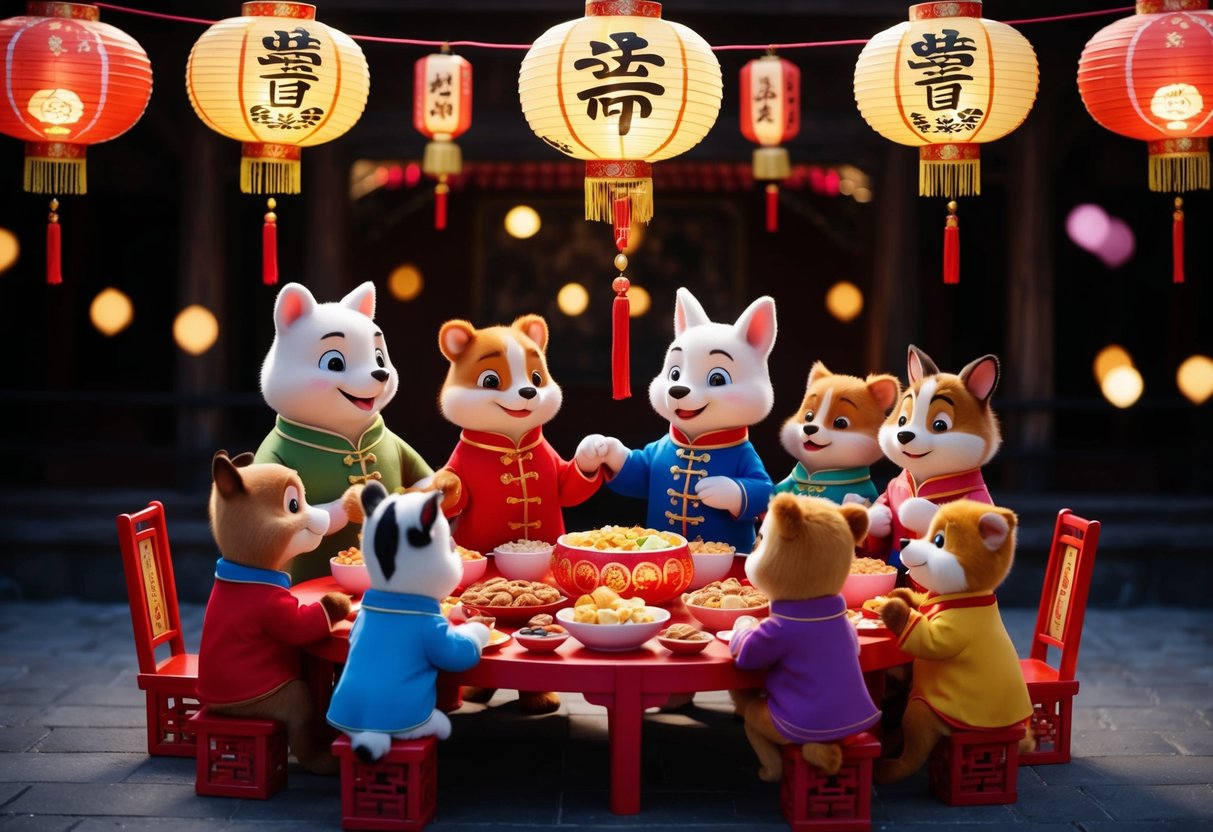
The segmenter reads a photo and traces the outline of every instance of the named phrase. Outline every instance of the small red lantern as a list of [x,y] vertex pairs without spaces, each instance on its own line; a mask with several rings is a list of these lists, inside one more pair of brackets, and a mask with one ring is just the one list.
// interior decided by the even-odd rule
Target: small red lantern
[[[26,142],[24,188],[27,192],[57,195],[87,193],[86,146],[114,139],[132,127],[141,117],[151,94],[152,72],[146,53],[133,38],[113,26],[99,22],[98,6],[61,2],[28,2],[26,15],[0,21],[0,53],[6,57],[0,64],[0,132]],[[61,284],[59,247],[58,200],[52,198],[47,237],[47,283]]]
[[[1213,15],[1206,0],[1137,0],[1135,16],[1118,20],[1097,33],[1086,45],[1079,62],[1078,85],[1084,104],[1096,122],[1116,133],[1148,142],[1150,190],[1176,192],[1210,188],[1209,136],[1213,135]],[[1183,223],[1182,200],[1176,196],[1173,217],[1173,282],[1183,283]]]
[[787,150],[780,145],[795,137],[800,130],[800,71],[793,63],[770,54],[750,61],[741,69],[740,122],[743,135],[749,140],[762,146],[754,150],[752,165],[754,179],[769,182],[766,187],[766,228],[769,233],[778,229],[778,181],[790,176],[790,164]]
[[472,116],[472,65],[462,57],[452,54],[444,47],[443,52],[422,57],[415,63],[414,86],[414,127],[431,141],[425,147],[422,165],[423,173],[439,180],[435,190],[435,228],[440,230],[446,227],[447,195],[449,191],[448,178],[462,172],[461,150],[453,141],[470,127]]

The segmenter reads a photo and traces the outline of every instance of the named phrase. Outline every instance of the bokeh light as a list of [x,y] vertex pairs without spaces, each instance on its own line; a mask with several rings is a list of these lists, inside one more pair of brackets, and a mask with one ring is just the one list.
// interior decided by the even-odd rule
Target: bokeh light
[[1213,358],[1200,354],[1191,356],[1180,365],[1177,372],[1177,385],[1181,393],[1195,404],[1201,405],[1213,395]]
[[193,355],[201,355],[213,346],[218,337],[219,327],[215,316],[208,308],[195,304],[187,307],[178,314],[173,325],[173,335],[178,346],[184,351]]
[[411,301],[420,295],[424,287],[424,280],[420,270],[414,263],[404,263],[395,268],[389,276],[388,287],[392,295],[397,299],[403,302]]
[[584,286],[579,283],[567,283],[559,291],[557,297],[557,303],[561,312],[572,317],[582,314],[588,306],[589,298],[588,292]]
[[630,317],[639,317],[647,313],[651,307],[651,297],[648,291],[642,287],[632,284],[628,290],[629,306],[629,313]]
[[1135,237],[1130,227],[1124,221],[1117,218],[1111,218],[1109,224],[1109,230],[1103,242],[1093,253],[1110,268],[1117,269],[1131,258],[1135,250]]
[[1102,207],[1092,204],[1080,204],[1070,211],[1066,221],[1066,229],[1071,240],[1080,247],[1088,251],[1094,252],[1101,246],[1109,233],[1110,219]]
[[826,295],[826,307],[830,314],[837,319],[845,323],[853,320],[862,312],[864,300],[862,291],[853,283],[846,281],[841,281],[831,286]]
[[506,231],[512,236],[519,239],[526,239],[535,235],[541,229],[541,220],[537,210],[527,205],[518,205],[508,211],[504,222]]
[[1098,383],[1102,384],[1106,376],[1111,370],[1121,366],[1132,366],[1132,360],[1128,352],[1118,344],[1108,344],[1096,356],[1093,363],[1093,372]]
[[133,306],[128,296],[122,292],[112,287],[107,287],[94,298],[90,306],[90,319],[95,328],[107,337],[112,337],[127,327],[133,319]]
[[1122,365],[1112,369],[1105,375],[1101,384],[1101,391],[1106,399],[1118,408],[1127,408],[1136,403],[1142,394],[1144,387],[1143,380],[1137,369],[1130,365]]
[[20,252],[20,247],[18,239],[11,231],[5,228],[0,228],[0,273],[2,273],[11,267],[18,260]]

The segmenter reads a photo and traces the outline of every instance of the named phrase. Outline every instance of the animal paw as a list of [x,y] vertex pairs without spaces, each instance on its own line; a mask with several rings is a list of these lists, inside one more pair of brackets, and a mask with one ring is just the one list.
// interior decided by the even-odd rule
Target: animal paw
[[489,643],[490,637],[490,630],[482,623],[473,621],[453,627],[453,630],[457,633],[476,642],[479,646],[481,650]]
[[390,735],[390,739],[400,739],[404,740],[432,736],[439,740],[448,739],[451,733],[451,724],[449,718],[439,710],[435,709],[424,723],[409,731],[398,732]]
[[758,769],[758,775],[759,779],[765,782],[774,783],[779,782],[782,778],[782,764],[775,766],[763,766]]
[[868,507],[869,519],[869,528],[868,533],[870,537],[881,538],[888,537],[892,531],[892,513],[887,505],[878,503]]
[[554,712],[560,708],[560,699],[558,694],[554,692],[539,692],[519,691],[519,706],[522,712],[531,715],[540,715]]
[[834,775],[840,770],[843,759],[843,753],[841,747],[836,743],[806,743],[801,748],[802,758],[808,763],[827,775]]
[[907,625],[910,614],[910,609],[906,602],[900,598],[891,597],[881,609],[880,614],[882,620],[891,632],[900,635]]
[[366,522],[361,501],[361,496],[364,485],[360,483],[351,486],[342,494],[341,505],[349,522],[360,524]]
[[443,492],[442,508],[445,510],[456,503],[460,497],[462,489],[462,482],[458,475],[452,471],[444,468],[435,473],[429,485],[428,490],[437,490]]
[[334,591],[326,593],[319,601],[329,619],[330,623],[334,623],[343,620],[349,615],[351,608],[351,598],[343,593]]
[[736,517],[740,514],[743,500],[743,493],[740,485],[734,480],[728,477],[720,476],[712,476],[700,479],[696,485],[696,493],[705,505],[709,507],[729,512],[732,516]]
[[390,749],[392,741],[392,735],[384,733],[367,731],[349,733],[352,750],[360,760],[367,763],[375,762],[385,755]]
[[913,531],[919,535],[925,535],[929,529],[934,515],[938,510],[938,505],[924,498],[918,497],[912,497],[904,501],[899,507],[898,516],[901,525]]
[[608,449],[607,437],[595,433],[582,439],[577,448],[574,457],[577,467],[584,476],[594,476],[605,462]]

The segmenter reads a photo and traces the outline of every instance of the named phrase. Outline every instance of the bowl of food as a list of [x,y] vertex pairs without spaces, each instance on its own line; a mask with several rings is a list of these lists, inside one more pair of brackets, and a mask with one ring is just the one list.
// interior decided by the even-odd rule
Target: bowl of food
[[670,626],[658,632],[657,637],[658,642],[672,653],[676,655],[692,655],[701,652],[710,644],[712,639],[711,635],[691,625],[681,623]]
[[371,580],[361,552],[358,548],[351,547],[330,558],[330,569],[333,577],[341,588],[352,595],[360,595],[370,588]]
[[881,560],[873,558],[859,557],[853,559],[850,573],[846,579],[841,592],[848,608],[862,608],[863,602],[881,595],[886,595],[895,587],[897,576],[897,569]]
[[569,602],[558,590],[540,582],[520,580],[508,580],[503,577],[496,577],[472,584],[459,595],[460,606],[467,617],[476,615],[489,616],[504,624],[523,624],[537,614],[545,613],[551,614]]
[[457,545],[456,549],[461,559],[463,572],[459,587],[468,587],[480,579],[486,571],[488,562],[484,555],[479,552]]
[[686,589],[690,591],[699,589],[710,583],[724,578],[732,567],[736,551],[733,546],[722,542],[705,541],[699,539],[689,542],[688,546],[694,566],[692,579]]
[[670,611],[658,607],[646,605],[641,597],[624,598],[606,587],[598,587],[591,593],[578,598],[574,607],[561,609],[556,614],[556,622],[566,628],[571,635],[592,651],[621,652],[636,649],[655,636],[670,619]]
[[713,632],[731,630],[737,618],[746,615],[762,618],[769,614],[769,601],[764,595],[752,586],[735,578],[728,578],[722,581],[712,582],[700,589],[683,595],[682,599],[688,612],[708,630]]
[[568,639],[568,631],[561,625],[556,623],[551,614],[538,614],[531,617],[525,626],[516,631],[514,635],[519,644],[529,651],[539,653],[553,652]]
[[498,571],[509,580],[519,580],[538,581],[544,578],[550,570],[553,548],[552,544],[542,541],[520,539],[512,542],[501,544],[492,551]]
[[638,527],[607,526],[596,530],[566,533],[557,539],[552,556],[552,571],[556,583],[570,598],[589,593],[599,587],[606,587],[617,593],[640,597],[646,604],[659,605],[674,599],[690,585],[694,572],[694,564],[685,538],[677,534]]

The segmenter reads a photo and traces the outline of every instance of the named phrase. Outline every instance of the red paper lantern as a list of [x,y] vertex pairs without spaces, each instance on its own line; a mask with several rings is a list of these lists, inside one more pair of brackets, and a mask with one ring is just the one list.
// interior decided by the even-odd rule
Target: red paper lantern
[[795,137],[800,130],[800,71],[795,65],[773,54],[749,61],[742,69],[740,76],[740,124],[743,135],[749,140],[762,146],[754,150],[752,165],[754,179],[769,182],[766,188],[766,227],[769,232],[777,231],[778,181],[790,176],[790,163],[787,150],[780,145]]
[[[1206,0],[1138,0],[1134,16],[1119,20],[1101,30],[1088,42],[1079,61],[1078,85],[1085,107],[1099,124],[1119,134],[1148,142],[1150,190],[1174,192],[1210,188],[1209,136],[1213,135],[1213,15]],[[1183,282],[1183,201],[1176,197],[1173,218],[1174,282]]]
[[472,65],[464,59],[444,49],[443,53],[433,54],[420,58],[415,64],[414,93],[414,127],[431,141],[425,146],[422,167],[424,173],[439,180],[435,190],[435,228],[440,230],[446,227],[446,201],[449,190],[448,177],[462,173],[461,149],[452,141],[470,128],[472,117]]
[[[85,156],[86,146],[114,139],[132,127],[140,118],[151,94],[152,72],[146,53],[133,38],[113,26],[99,22],[98,6],[58,2],[28,2],[26,15],[0,21],[0,90],[0,132],[26,142],[24,190],[44,194],[84,194],[87,190]],[[48,240],[47,282],[60,284],[58,202],[52,198]]]

